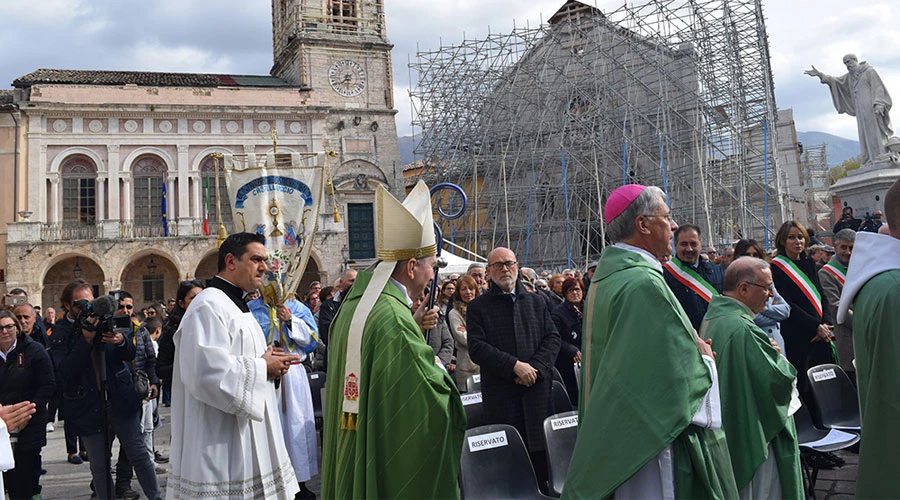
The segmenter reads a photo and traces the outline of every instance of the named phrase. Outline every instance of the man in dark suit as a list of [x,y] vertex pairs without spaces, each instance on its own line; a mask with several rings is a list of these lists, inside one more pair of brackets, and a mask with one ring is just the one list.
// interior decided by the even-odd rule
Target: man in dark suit
[[536,294],[528,293],[517,280],[518,268],[515,254],[507,248],[499,247],[490,252],[488,260],[489,290],[469,304],[467,314],[468,343],[471,359],[481,367],[484,412],[488,423],[505,423],[515,426],[524,439],[532,458],[541,488],[546,491],[547,468],[543,440],[543,420],[554,412],[551,395],[552,383],[552,371],[560,346],[560,338],[544,301]]
[[701,259],[701,231],[698,226],[691,224],[683,224],[674,233],[676,255],[673,260],[664,265],[664,276],[667,284],[673,292],[687,315],[693,327],[699,332],[701,323],[707,309],[712,296],[722,294],[723,273],[719,266],[711,262]]
[[327,371],[327,347],[329,340],[329,330],[332,322],[342,302],[343,298],[347,296],[348,291],[356,279],[357,270],[348,268],[342,274],[336,286],[337,291],[331,299],[321,302],[319,310],[318,321],[318,330],[321,341],[316,350],[314,368],[319,371]]

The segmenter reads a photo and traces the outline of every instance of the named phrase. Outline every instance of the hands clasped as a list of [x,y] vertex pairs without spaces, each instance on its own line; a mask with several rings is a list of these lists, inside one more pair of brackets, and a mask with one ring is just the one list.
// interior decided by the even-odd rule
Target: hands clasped
[[267,377],[269,379],[279,378],[286,373],[290,367],[292,362],[300,360],[300,354],[288,354],[281,348],[275,348],[270,345],[262,357],[266,361]]

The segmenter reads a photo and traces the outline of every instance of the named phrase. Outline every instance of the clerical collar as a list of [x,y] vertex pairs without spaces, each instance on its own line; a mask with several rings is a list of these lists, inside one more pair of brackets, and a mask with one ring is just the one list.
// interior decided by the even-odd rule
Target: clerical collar
[[407,288],[401,283],[392,277],[391,276],[390,281],[402,291],[407,303],[408,307],[411,307],[414,301],[409,297]]
[[209,287],[218,289],[224,292],[242,312],[249,312],[249,308],[244,299],[247,294],[247,292],[225,279],[218,275],[216,275],[210,282]]
[[646,250],[623,242],[619,242],[614,244],[615,247],[637,253],[650,263],[655,268],[660,272],[662,272],[663,268],[661,263],[657,257]]

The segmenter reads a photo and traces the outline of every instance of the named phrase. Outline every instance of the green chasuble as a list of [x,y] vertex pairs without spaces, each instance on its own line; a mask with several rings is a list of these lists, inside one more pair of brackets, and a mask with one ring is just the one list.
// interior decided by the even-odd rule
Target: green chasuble
[[331,326],[329,350],[329,365],[332,369],[326,387],[321,498],[332,499],[459,498],[457,478],[466,423],[465,413],[455,384],[450,376],[435,364],[434,353],[413,318],[403,292],[391,282],[387,283],[367,320],[362,341],[357,430],[343,430],[341,424],[344,384],[342,379],[351,319],[372,274],[360,271],[355,282]]
[[607,247],[598,263],[586,306],[583,345],[583,365],[579,412],[579,431],[562,498],[598,499],[611,497],[618,488],[671,444],[674,455],[676,492],[679,498],[736,498],[737,494],[724,432],[690,425],[712,383],[710,374],[698,350],[693,329],[686,315],[664,280],[662,272],[637,253],[616,247]]
[[853,303],[854,341],[863,438],[860,442],[860,448],[856,495],[859,499],[882,498],[900,498],[900,484],[897,480],[897,447],[900,442],[900,270],[890,270],[876,275],[865,283],[857,294]]
[[754,313],[742,303],[729,297],[715,296],[711,302],[703,321],[701,337],[712,340],[718,371],[723,424],[727,439],[737,487],[740,492],[750,483],[759,467],[767,459],[770,442],[773,448],[780,479],[783,499],[804,498],[799,452],[793,418],[787,415],[797,370],[771,345],[768,337],[754,322]]

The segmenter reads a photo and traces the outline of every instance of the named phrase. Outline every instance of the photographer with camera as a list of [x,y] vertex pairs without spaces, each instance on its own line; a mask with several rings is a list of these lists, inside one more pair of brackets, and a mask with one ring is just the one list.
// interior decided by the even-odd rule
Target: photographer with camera
[[858,231],[862,222],[861,220],[853,217],[853,208],[849,206],[845,206],[842,211],[841,219],[834,225],[832,233],[837,234],[842,229],[848,228],[853,230]]
[[71,301],[71,313],[75,318],[65,339],[66,353],[59,365],[58,381],[62,383],[63,401],[62,409],[67,428],[72,427],[81,436],[90,457],[91,475],[99,499],[110,499],[114,497],[110,463],[110,439],[113,434],[117,436],[129,460],[133,464],[145,495],[151,500],[160,499],[160,491],[152,462],[141,434],[141,417],[142,399],[135,391],[130,364],[135,358],[134,333],[130,317],[124,315],[114,316],[119,303],[112,297],[105,295],[94,300],[89,284],[82,282],[77,285],[79,299]]

